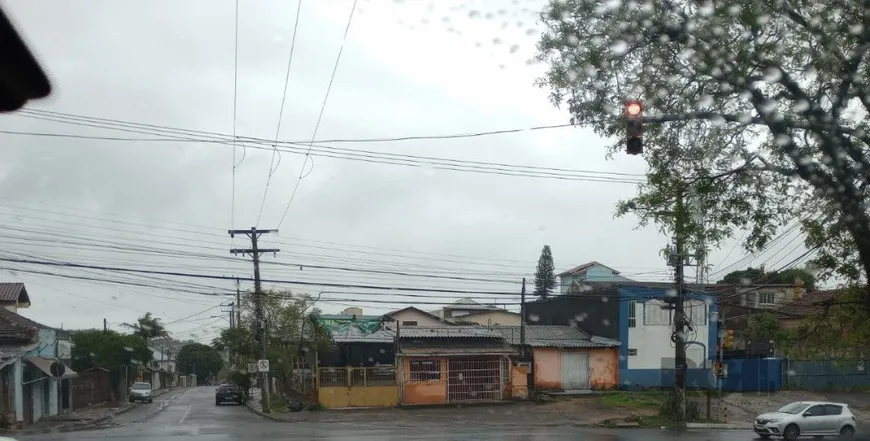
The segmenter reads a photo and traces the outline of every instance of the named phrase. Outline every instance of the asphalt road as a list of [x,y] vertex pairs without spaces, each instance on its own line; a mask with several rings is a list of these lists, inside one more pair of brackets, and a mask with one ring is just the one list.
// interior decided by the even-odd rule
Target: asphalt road
[[396,421],[374,421],[369,424],[303,423],[278,423],[262,419],[241,406],[230,405],[214,406],[214,387],[201,387],[171,393],[161,396],[152,404],[140,406],[115,418],[113,422],[96,429],[75,432],[22,435],[16,438],[21,441],[83,441],[90,440],[163,441],[242,441],[284,439],[351,441],[435,440],[444,441],[484,440],[533,441],[581,440],[586,441],[670,441],[674,439],[713,441],[746,441],[757,438],[748,431],[698,431],[676,435],[659,430],[643,429],[604,430],[574,427],[541,427],[529,428],[487,425],[476,427],[470,424],[418,427],[402,426]]

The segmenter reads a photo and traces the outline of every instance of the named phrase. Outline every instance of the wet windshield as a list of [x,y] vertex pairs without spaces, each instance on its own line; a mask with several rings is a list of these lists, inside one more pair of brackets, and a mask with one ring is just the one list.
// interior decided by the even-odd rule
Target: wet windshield
[[783,407],[778,410],[778,412],[792,414],[797,414],[801,412],[809,406],[805,403],[801,403],[792,403]]
[[136,383],[132,385],[132,389],[135,390],[148,390],[151,388],[149,383]]

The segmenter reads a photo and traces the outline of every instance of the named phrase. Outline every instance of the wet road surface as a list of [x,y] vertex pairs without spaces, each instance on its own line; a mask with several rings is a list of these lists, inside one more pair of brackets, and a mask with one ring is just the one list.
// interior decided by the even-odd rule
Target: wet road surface
[[243,441],[282,439],[352,441],[434,440],[455,441],[481,440],[536,441],[576,440],[593,441],[668,441],[676,438],[692,440],[717,441],[746,441],[756,439],[755,435],[747,431],[699,431],[677,435],[653,429],[631,429],[611,430],[574,427],[489,427],[460,426],[426,427],[400,426],[401,422],[374,421],[369,424],[309,423],[278,423],[262,419],[241,406],[230,405],[214,406],[214,387],[201,387],[171,392],[158,398],[154,403],[142,406],[116,417],[112,423],[96,429],[75,432],[22,435],[15,436],[20,441],[95,441],[119,440],[132,441]]

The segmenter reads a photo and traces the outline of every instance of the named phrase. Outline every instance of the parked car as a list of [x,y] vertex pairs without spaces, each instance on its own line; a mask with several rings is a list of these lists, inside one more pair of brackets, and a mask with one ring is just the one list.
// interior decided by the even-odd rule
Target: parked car
[[225,402],[233,402],[237,404],[243,404],[243,397],[242,390],[237,385],[231,384],[222,384],[217,388],[215,398],[215,404],[219,405]]
[[129,394],[129,402],[134,403],[132,402],[139,401],[145,403],[153,403],[153,393],[151,384],[146,382],[136,382],[130,387]]
[[847,404],[841,403],[808,401],[791,403],[774,412],[762,414],[757,417],[753,426],[754,430],[761,438],[766,439],[774,436],[783,438],[787,441],[793,441],[800,436],[813,436],[817,438],[828,436],[850,437],[855,434],[857,427],[857,421]]

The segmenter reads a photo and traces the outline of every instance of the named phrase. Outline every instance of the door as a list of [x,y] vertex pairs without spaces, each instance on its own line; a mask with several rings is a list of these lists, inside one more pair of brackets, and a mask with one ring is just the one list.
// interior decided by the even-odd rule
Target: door
[[590,380],[589,357],[588,353],[582,352],[571,352],[563,351],[561,354],[561,377],[562,389],[569,390],[586,389],[590,388]]
[[814,405],[804,411],[802,420],[799,424],[801,430],[801,434],[814,434],[825,431],[825,420],[826,418],[823,405]]
[[825,415],[823,419],[823,424],[821,430],[825,432],[835,434],[839,432],[841,425],[848,419],[843,414],[843,409],[840,405],[828,404],[824,406]]

